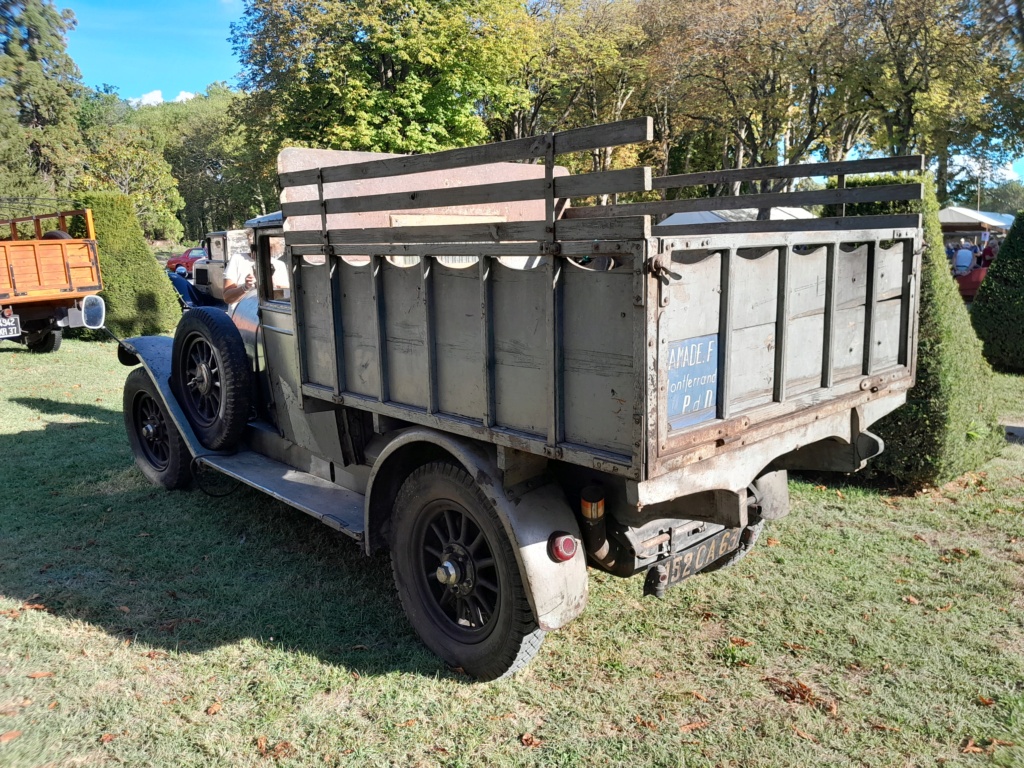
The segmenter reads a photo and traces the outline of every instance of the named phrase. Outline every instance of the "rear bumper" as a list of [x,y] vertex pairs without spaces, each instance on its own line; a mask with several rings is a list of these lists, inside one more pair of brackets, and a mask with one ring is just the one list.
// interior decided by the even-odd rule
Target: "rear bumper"
[[[766,469],[823,469],[852,472],[864,466],[862,456],[870,447],[870,439],[864,439],[871,424],[904,404],[913,379],[907,375],[880,392],[865,391],[846,396],[814,408],[749,425],[741,431],[702,443],[664,459],[658,465],[663,473],[640,482],[626,481],[627,503],[641,507],[707,491],[741,491]],[[848,446],[848,451],[824,450],[823,440]],[[844,465],[836,456],[849,454],[849,465]],[[826,457],[831,462],[830,466],[821,466]]]

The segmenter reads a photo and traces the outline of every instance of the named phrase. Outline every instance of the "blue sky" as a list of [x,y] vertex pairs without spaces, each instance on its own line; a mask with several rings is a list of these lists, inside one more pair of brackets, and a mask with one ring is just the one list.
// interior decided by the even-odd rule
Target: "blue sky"
[[[209,84],[222,80],[233,86],[240,68],[228,41],[231,22],[239,20],[243,11],[242,0],[172,0],[166,3],[148,0],[63,0],[57,7],[71,7],[78,20],[78,27],[69,35],[68,50],[81,70],[84,83],[93,88],[105,83],[117,87],[120,97],[154,103],[204,91]],[[1018,177],[1024,178],[1023,158],[1013,162],[1013,170]]]
[[85,86],[97,87],[105,83],[116,86],[121,97],[137,99],[149,94],[148,102],[157,101],[156,91],[169,102],[183,92],[190,94],[204,91],[209,84],[223,79],[233,86],[240,68],[229,43],[230,23],[240,19],[243,8],[241,0],[170,0],[166,2],[147,0],[57,0],[57,6],[71,8],[79,24],[68,36],[68,51],[80,68]]

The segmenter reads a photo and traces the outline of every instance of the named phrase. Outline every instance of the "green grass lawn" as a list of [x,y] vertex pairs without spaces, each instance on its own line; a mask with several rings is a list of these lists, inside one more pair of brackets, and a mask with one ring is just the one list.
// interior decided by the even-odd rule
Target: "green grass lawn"
[[[498,765],[863,766],[1024,765],[1024,445],[1010,445],[980,472],[918,497],[892,496],[855,485],[793,481],[794,514],[772,526],[758,549],[736,569],[686,581],[661,601],[641,597],[642,582],[592,574],[590,603],[582,618],[548,638],[535,662],[515,679],[479,685],[448,669],[420,645],[400,610],[385,557],[370,559],[314,520],[245,488],[218,499],[198,491],[170,493],[149,486],[134,467],[121,422],[121,387],[128,370],[117,364],[114,345],[68,341],[56,355],[36,356],[10,344],[0,345],[0,746],[1,766]],[[1007,415],[1024,419],[1024,379],[1005,377]]]

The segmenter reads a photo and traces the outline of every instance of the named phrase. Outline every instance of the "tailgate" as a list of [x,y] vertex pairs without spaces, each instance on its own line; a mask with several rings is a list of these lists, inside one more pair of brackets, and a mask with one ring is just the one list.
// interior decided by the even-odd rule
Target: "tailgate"
[[95,241],[70,239],[66,240],[44,240],[10,241],[0,243],[0,299],[12,304],[96,293],[101,290],[98,259]]
[[[743,445],[908,389],[915,373],[919,225],[899,228],[849,230],[836,232],[764,232],[661,239],[659,246],[659,280],[650,301],[649,338],[656,337],[657,393],[649,411],[648,479]],[[848,425],[836,437],[851,438]]]

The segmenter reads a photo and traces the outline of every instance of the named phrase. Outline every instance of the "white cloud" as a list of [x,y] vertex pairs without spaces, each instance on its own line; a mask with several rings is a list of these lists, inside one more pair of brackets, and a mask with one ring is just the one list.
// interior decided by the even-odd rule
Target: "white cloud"
[[[165,102],[163,95],[162,90],[158,89],[144,94],[140,97],[126,99],[133,107],[158,105]],[[195,97],[195,93],[185,91],[181,91],[173,101],[177,103],[185,102]]]

